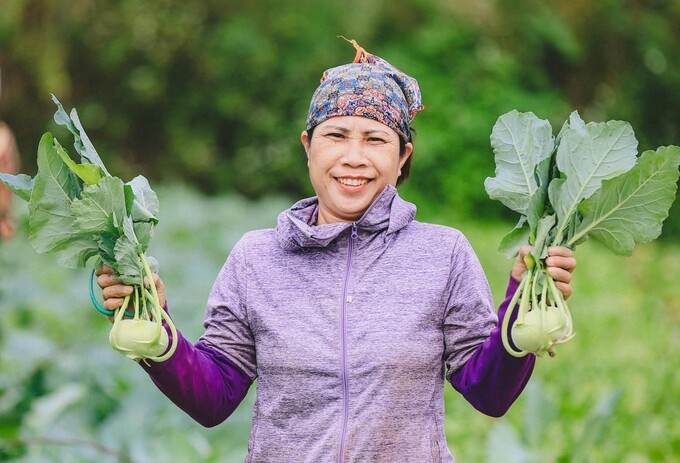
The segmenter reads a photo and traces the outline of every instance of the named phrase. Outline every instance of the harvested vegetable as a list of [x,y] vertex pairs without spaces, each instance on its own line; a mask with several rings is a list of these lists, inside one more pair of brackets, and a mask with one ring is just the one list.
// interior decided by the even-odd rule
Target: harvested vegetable
[[[585,123],[576,112],[572,113],[555,138],[548,121],[540,119],[532,113],[512,111],[501,116],[493,127],[491,141],[496,163],[495,177],[486,179],[485,186],[488,195],[521,215],[518,224],[501,242],[500,251],[509,256],[517,255],[520,246],[528,243],[534,247],[525,258],[527,269],[518,288],[511,301],[502,328],[504,346],[510,354],[519,357],[530,354],[555,356],[554,345],[569,341],[574,335],[572,317],[564,297],[546,271],[545,260],[549,246],[566,246],[573,249],[590,237],[597,239],[617,255],[627,256],[631,254],[636,243],[650,242],[660,235],[662,226],[676,195],[680,161],[680,147],[670,146],[644,152],[638,156],[636,139],[632,127],[626,121],[610,121],[603,123]],[[514,310],[518,310],[517,317],[508,337],[508,324]]]
[[[110,334],[110,342],[113,348],[134,360],[165,361],[175,352],[177,337],[174,324],[161,305],[152,276],[158,262],[145,255],[158,220],[159,201],[145,177],[138,176],[126,183],[109,173],[85,132],[74,108],[69,115],[55,96],[51,96],[58,109],[53,117],[56,123],[66,127],[74,137],[74,146],[81,159],[76,163],[66,150],[49,132],[44,134],[39,143],[37,159],[38,169],[36,176],[0,174],[0,179],[20,197],[28,202],[29,214],[29,241],[39,254],[55,254],[63,266],[74,268],[93,266],[98,269],[104,264],[113,268],[115,277],[134,288],[133,293],[113,315],[114,321]],[[123,317],[129,301],[134,305],[134,316],[131,320]],[[164,320],[170,330],[171,339],[162,325]]]

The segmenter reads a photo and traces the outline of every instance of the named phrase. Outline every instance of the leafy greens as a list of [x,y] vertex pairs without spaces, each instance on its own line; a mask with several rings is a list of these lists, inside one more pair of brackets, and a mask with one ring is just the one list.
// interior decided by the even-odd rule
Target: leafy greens
[[[63,266],[77,268],[92,265],[97,268],[105,264],[112,268],[117,278],[134,288],[133,296],[123,303],[123,312],[131,298],[135,308],[135,321],[154,323],[154,338],[140,341],[146,346],[143,353],[117,349],[134,359],[166,360],[174,351],[175,344],[163,355],[166,346],[159,345],[161,321],[165,319],[174,335],[174,325],[161,306],[151,274],[157,270],[157,261],[145,255],[153,235],[154,228],[158,222],[159,202],[147,179],[140,175],[126,183],[109,173],[82,126],[75,108],[68,114],[56,97],[51,96],[58,109],[53,117],[56,123],[67,128],[74,137],[74,147],[80,158],[80,162],[75,162],[63,146],[48,132],[43,135],[38,146],[37,160],[38,170],[34,178],[24,174],[14,175],[0,173],[0,179],[14,192],[29,203],[29,241],[39,254],[55,254]],[[124,346],[125,342],[112,340],[112,346]]]
[[[630,256],[636,243],[649,242],[660,236],[662,225],[675,198],[679,174],[680,146],[661,147],[654,151],[637,152],[638,143],[630,124],[624,121],[610,121],[602,123],[585,123],[576,112],[572,113],[555,138],[549,123],[530,112],[511,111],[499,117],[493,128],[490,140],[495,156],[495,177],[486,178],[485,187],[488,195],[521,215],[518,224],[501,242],[500,251],[509,256],[515,255],[523,244],[532,244],[532,249],[525,259],[527,269],[503,322],[503,340],[508,353],[521,357],[528,353],[556,355],[553,345],[568,341],[573,335],[572,319],[566,302],[546,272],[545,260],[549,246],[567,246],[573,248],[590,237],[600,241],[617,255]],[[519,300],[519,311],[512,332],[512,344],[508,338],[508,323]]]

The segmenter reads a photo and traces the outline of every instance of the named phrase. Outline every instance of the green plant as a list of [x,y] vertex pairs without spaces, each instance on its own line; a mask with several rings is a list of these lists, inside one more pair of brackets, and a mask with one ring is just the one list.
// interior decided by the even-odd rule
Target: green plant
[[[492,131],[491,144],[495,153],[496,177],[487,179],[485,185],[488,195],[521,215],[518,225],[501,241],[501,250],[508,255],[516,254],[519,247],[526,242],[534,246],[525,259],[527,269],[509,307],[509,311],[503,322],[503,341],[507,351],[514,356],[555,354],[554,345],[565,342],[573,337],[571,314],[564,298],[547,272],[545,263],[549,246],[567,246],[572,248],[593,236],[618,255],[630,255],[636,243],[650,242],[660,235],[662,224],[675,198],[680,164],[680,148],[676,146],[663,147],[637,155],[637,141],[629,123],[622,121],[586,124],[575,111],[554,138],[550,124],[531,113],[512,111],[500,116]],[[511,332],[512,344],[508,338],[508,324],[518,301],[519,311]]]
[[[134,287],[133,294],[125,298],[122,307],[116,312],[110,336],[111,346],[134,360],[149,359],[155,361],[163,361],[171,356],[176,346],[176,334],[169,349],[168,335],[162,327],[163,320],[167,323],[172,333],[176,333],[173,322],[161,306],[154,281],[151,265],[157,266],[155,260],[146,257],[145,252],[152,238],[159,207],[157,196],[144,177],[138,176],[126,184],[117,177],[110,175],[84,130],[75,109],[68,115],[60,102],[53,96],[57,109],[54,118],[57,123],[66,127],[74,136],[74,146],[80,157],[80,163],[75,163],[59,142],[48,132],[42,136],[38,149],[38,171],[36,176],[0,174],[0,179],[19,196],[28,202],[29,216],[29,240],[39,254],[56,254],[62,266],[78,268],[93,264],[97,269],[105,264],[112,267],[118,279]],[[134,306],[134,318],[128,321],[122,317],[131,299]]]

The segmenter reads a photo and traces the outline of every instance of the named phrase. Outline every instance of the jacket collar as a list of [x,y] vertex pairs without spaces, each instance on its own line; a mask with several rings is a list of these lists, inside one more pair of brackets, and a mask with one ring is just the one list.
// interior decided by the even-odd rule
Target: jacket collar
[[[280,245],[285,249],[291,250],[309,247],[326,247],[344,232],[352,227],[352,223],[342,222],[319,225],[314,225],[318,214],[319,203],[317,197],[311,197],[299,201],[290,208],[279,215],[276,230],[276,235]],[[416,206],[400,198],[395,187],[388,184],[385,188],[356,223],[359,236],[384,233],[386,238],[410,223],[415,218]]]

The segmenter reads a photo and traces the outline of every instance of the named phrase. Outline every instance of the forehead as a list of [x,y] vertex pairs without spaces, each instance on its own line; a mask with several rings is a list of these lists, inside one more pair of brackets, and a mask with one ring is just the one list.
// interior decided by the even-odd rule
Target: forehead
[[398,136],[397,132],[386,125],[382,123],[366,117],[358,116],[337,116],[324,121],[317,126],[318,129],[331,128],[343,131],[364,133],[369,132],[383,132],[390,135]]

